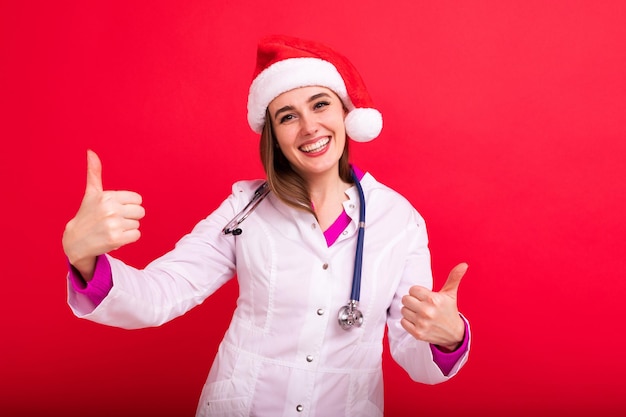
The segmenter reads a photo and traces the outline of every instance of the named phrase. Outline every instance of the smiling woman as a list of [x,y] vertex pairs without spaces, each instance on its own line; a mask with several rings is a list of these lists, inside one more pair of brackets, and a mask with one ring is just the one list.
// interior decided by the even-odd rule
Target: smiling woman
[[[347,144],[344,121],[346,111],[337,95],[327,88],[315,86],[298,88],[284,93],[274,99],[268,107],[269,114],[273,115],[271,122],[275,144],[288,162],[285,166],[292,170],[305,181],[313,208],[324,231],[340,213],[345,196],[345,190],[349,188],[352,180],[350,176],[343,178],[339,174],[339,164],[344,153],[347,155]],[[325,191],[329,183],[334,183],[335,192],[328,195]],[[321,215],[328,213],[328,206],[333,206],[334,215],[327,218]],[[347,157],[342,160],[343,165],[347,163]],[[282,198],[289,204],[288,199]],[[344,165],[344,172],[348,171]],[[322,190],[317,190],[318,185]]]
[[[102,165],[96,154],[88,151],[87,188],[78,213],[66,226],[62,244],[71,265],[69,273],[69,303],[77,316],[105,324],[129,329],[158,326],[188,312],[236,275],[240,289],[237,305],[206,382],[197,409],[197,416],[278,416],[295,412],[310,416],[383,416],[382,356],[383,338],[387,335],[392,356],[415,381],[431,384],[443,382],[455,375],[468,359],[470,335],[468,324],[457,308],[457,289],[468,265],[462,264],[453,269],[441,291],[434,293],[425,221],[406,199],[348,161],[348,140],[373,141],[381,131],[383,122],[357,72],[344,57],[322,44],[279,35],[260,40],[257,65],[248,100],[248,120],[252,129],[261,134],[261,154],[269,191],[259,187],[263,180],[237,182],[223,204],[180,240],[175,248],[140,271],[111,256],[108,252],[139,239],[139,222],[145,215],[140,194],[128,191],[105,191],[102,185]],[[239,218],[243,211],[246,219],[246,232],[221,233],[230,218]]]
[[[287,204],[297,208],[306,210],[317,216],[318,220],[322,217],[322,206],[312,198],[311,189],[303,182],[310,168],[319,173],[325,169],[331,175],[339,174],[338,180],[345,185],[352,182],[351,168],[349,164],[349,152],[344,123],[346,112],[344,105],[334,92],[325,87],[316,86],[296,88],[281,94],[269,104],[261,139],[261,157],[268,179],[276,195]],[[343,185],[337,184],[341,199]],[[337,171],[332,174],[334,164]],[[309,180],[315,180],[315,176],[310,176]]]
[[[339,333],[311,363],[297,353],[301,367],[327,367],[348,334],[337,325],[336,312],[348,302],[356,238],[352,230],[360,205],[352,187],[341,220],[324,232],[313,214],[289,209],[273,190],[240,226],[242,235],[222,237],[238,245],[237,268],[262,266],[253,280],[232,279],[190,312],[158,328],[126,331],[75,318],[66,303],[66,263],[59,237],[85,195],[85,149],[95,149],[104,164],[103,190],[132,190],[140,193],[147,214],[140,221],[141,239],[107,254],[139,269],[173,248],[175,242],[222,204],[237,179],[268,179],[259,158],[258,137],[248,126],[245,110],[260,34],[288,33],[325,42],[346,54],[357,67],[378,110],[384,115],[384,128],[376,139],[361,145],[348,132],[349,158],[363,182],[367,207],[361,307],[365,318],[361,331],[372,332],[374,304],[397,262],[384,253],[380,239],[406,239],[401,218],[394,233],[377,235],[378,215],[389,221],[403,201],[375,197],[371,176],[403,195],[426,218],[435,289],[440,290],[450,268],[463,259],[471,265],[458,296],[459,309],[472,323],[470,360],[450,382],[433,386],[414,383],[392,357],[383,334],[384,416],[626,416],[625,365],[619,350],[601,349],[626,343],[622,330],[626,289],[626,163],[626,2],[622,0],[532,1],[345,1],[285,2],[186,0],[0,2],[0,113],[3,256],[0,326],[2,335],[0,415],[18,417],[59,415],[64,417],[193,416],[208,372],[236,307],[236,325],[246,309],[256,318],[264,311],[260,303],[235,305],[239,292],[268,300],[274,316],[269,322],[248,320],[248,328],[275,336],[275,346],[297,352],[322,350],[302,331],[318,332],[304,309]],[[285,318],[284,310],[297,316],[284,325],[300,343],[298,350],[271,333],[272,320]],[[242,197],[222,218],[212,217],[211,231],[220,229],[253,198],[256,182]],[[269,207],[281,208],[285,215],[274,223],[259,221]],[[137,309],[163,301],[148,294],[137,299]],[[357,359],[367,347],[361,340],[345,349]],[[281,284],[265,294],[264,272]],[[371,269],[371,261],[379,255],[390,268]],[[128,282],[115,269],[112,279],[117,288]],[[290,275],[277,270],[278,262],[290,267]],[[307,194],[304,209],[313,209]],[[302,227],[288,227],[287,218]],[[282,360],[282,350],[270,356]]]

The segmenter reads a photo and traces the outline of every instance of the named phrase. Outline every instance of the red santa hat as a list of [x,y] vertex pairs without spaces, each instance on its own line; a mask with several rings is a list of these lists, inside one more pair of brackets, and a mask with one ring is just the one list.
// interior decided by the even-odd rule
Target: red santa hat
[[337,94],[348,111],[345,121],[346,133],[350,139],[360,142],[365,142],[375,139],[382,129],[382,114],[375,108],[362,80],[355,67],[343,56],[326,46],[315,42],[284,36],[270,36],[261,40],[258,46],[256,67],[248,98],[248,122],[253,131],[260,134],[264,127],[266,110],[270,102],[281,94],[296,88],[308,86],[322,86],[330,89]]

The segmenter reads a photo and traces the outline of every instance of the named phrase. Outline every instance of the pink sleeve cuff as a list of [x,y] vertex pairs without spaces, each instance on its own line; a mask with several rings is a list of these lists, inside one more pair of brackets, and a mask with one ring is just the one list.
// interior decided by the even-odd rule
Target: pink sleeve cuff
[[111,267],[106,255],[101,255],[96,258],[96,264],[93,277],[91,281],[87,282],[83,279],[79,272],[68,262],[68,266],[69,272],[68,276],[72,289],[76,292],[84,295],[97,307],[108,294],[113,286]]
[[455,365],[467,351],[469,346],[469,330],[467,321],[463,319],[465,327],[465,332],[463,341],[459,347],[453,352],[444,352],[435,345],[430,345],[434,361],[439,368],[446,377],[451,371]]

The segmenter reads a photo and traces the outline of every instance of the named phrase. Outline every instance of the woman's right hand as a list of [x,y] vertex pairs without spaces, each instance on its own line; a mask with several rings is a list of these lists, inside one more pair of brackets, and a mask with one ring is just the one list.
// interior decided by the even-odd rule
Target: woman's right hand
[[94,272],[96,257],[109,252],[129,243],[135,242],[140,238],[139,221],[145,214],[141,195],[131,191],[104,191],[102,184],[102,166],[99,158],[93,151],[87,150],[87,179],[85,193],[79,209],[75,216],[66,225],[62,241],[64,251],[70,262],[78,271],[86,281],[91,281]]

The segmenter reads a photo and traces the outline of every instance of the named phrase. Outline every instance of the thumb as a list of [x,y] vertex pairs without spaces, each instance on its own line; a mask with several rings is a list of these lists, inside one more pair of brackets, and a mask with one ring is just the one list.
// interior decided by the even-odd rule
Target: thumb
[[461,280],[466,272],[468,268],[468,263],[461,263],[453,268],[450,273],[440,292],[446,292],[456,297]]
[[86,193],[90,191],[96,191],[101,192],[103,191],[102,180],[102,165],[100,160],[97,154],[91,150],[87,150],[87,170]]

